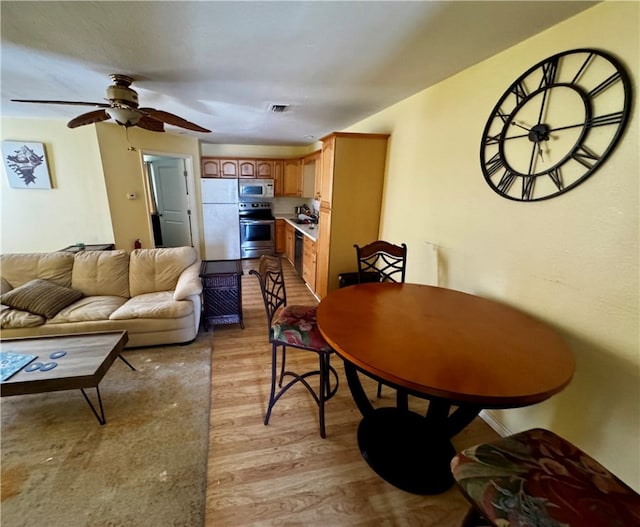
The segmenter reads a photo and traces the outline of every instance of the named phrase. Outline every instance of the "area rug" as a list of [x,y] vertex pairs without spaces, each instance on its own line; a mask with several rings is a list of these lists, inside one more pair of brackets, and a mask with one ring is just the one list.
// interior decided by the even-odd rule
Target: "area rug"
[[[79,390],[9,397],[1,399],[1,496],[0,519],[3,526],[20,527],[133,526],[137,527],[180,526],[203,526],[206,484],[210,398],[211,346],[209,335],[201,334],[195,342],[185,346],[169,346],[126,351],[123,355],[138,371],[132,371],[121,360],[116,360],[99,385],[107,423],[101,427]],[[89,388],[88,395],[95,400],[95,390]]]

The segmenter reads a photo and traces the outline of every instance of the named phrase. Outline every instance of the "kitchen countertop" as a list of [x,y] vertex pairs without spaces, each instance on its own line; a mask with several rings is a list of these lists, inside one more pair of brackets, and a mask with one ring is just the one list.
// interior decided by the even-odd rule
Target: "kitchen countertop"
[[295,221],[295,214],[288,215],[286,214],[274,214],[275,219],[281,219],[286,221],[299,231],[301,232],[315,242],[316,240],[317,242],[318,225],[313,223],[309,224],[297,224]]

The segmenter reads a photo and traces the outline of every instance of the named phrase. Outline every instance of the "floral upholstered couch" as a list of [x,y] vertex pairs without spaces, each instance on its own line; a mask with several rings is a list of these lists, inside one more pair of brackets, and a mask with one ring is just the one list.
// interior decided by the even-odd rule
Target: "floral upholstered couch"
[[123,250],[6,254],[0,256],[1,307],[0,316],[2,338],[103,331],[123,329],[128,331],[128,347],[148,346],[188,342],[196,337],[200,322],[202,285],[199,276],[200,261],[194,248],[190,247],[155,249],[137,249],[130,253]]

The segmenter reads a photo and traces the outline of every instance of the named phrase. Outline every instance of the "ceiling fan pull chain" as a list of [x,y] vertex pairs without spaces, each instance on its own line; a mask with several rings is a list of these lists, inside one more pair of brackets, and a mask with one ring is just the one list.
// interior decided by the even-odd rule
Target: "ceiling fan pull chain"
[[125,127],[124,126],[125,130],[126,139],[128,146],[127,150],[133,152],[137,151],[137,149],[130,144],[129,134],[128,133],[129,127]]

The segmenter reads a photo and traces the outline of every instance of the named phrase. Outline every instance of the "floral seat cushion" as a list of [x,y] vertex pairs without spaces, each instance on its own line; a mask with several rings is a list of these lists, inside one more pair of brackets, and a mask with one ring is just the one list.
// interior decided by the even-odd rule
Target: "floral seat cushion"
[[312,348],[322,351],[330,351],[331,347],[326,342],[322,336],[317,326],[316,311],[316,306],[289,305],[284,307],[274,314],[272,325],[273,339],[290,345]]
[[533,429],[489,443],[478,445],[462,451],[451,462],[452,472],[458,485],[484,517],[498,527],[619,527],[640,525],[640,496],[600,464],[569,442],[549,431],[541,429]]

